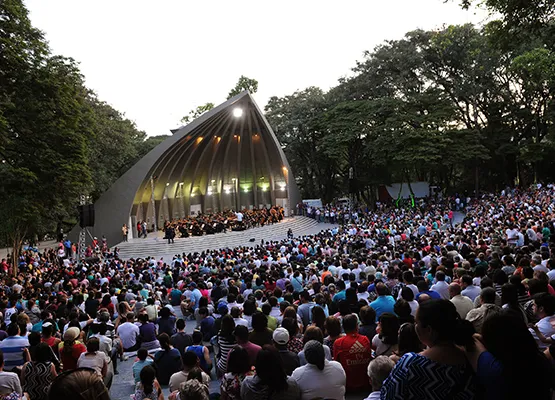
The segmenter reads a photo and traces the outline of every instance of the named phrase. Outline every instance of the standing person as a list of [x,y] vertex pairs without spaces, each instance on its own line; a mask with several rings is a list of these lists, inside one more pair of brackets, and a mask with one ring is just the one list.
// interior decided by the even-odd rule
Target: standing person
[[315,340],[310,340],[304,346],[304,355],[308,363],[294,370],[291,376],[297,383],[301,391],[301,399],[306,400],[321,398],[344,399],[345,393],[346,376],[343,368],[339,362],[335,361],[328,361],[325,356],[324,346],[319,342]]
[[52,352],[49,346],[45,343],[40,343],[37,347],[34,353],[34,359],[28,362],[23,366],[21,376],[21,382],[23,387],[23,391],[26,392],[31,400],[44,400],[48,399],[48,391],[52,382],[57,375],[55,366],[50,360]]
[[168,385],[171,375],[181,370],[182,367],[181,356],[178,350],[173,348],[170,343],[170,337],[164,333],[158,336],[158,340],[160,344],[161,350],[157,352],[154,357],[154,363],[157,368],[157,376],[158,382],[162,385]]
[[[467,399],[474,398],[473,378],[463,350],[456,346],[469,345],[472,341],[473,329],[468,321],[460,319],[454,304],[447,300],[430,299],[420,304],[416,317],[416,329],[421,342],[428,348],[420,354],[408,353],[401,358],[383,385],[381,398],[386,400],[399,399],[407,400],[424,399],[434,400]],[[428,390],[432,386],[434,390]]]
[[259,399],[276,400],[291,400],[300,399],[300,390],[296,382],[293,378],[288,378],[283,368],[280,357],[275,349],[270,346],[265,346],[259,353],[255,365],[256,375],[247,377],[243,380],[240,393],[242,400],[255,400]]
[[366,373],[367,366],[372,358],[370,342],[367,337],[358,333],[358,320],[356,316],[351,314],[344,317],[342,321],[343,329],[346,335],[337,339],[333,346],[333,350],[334,360],[340,362],[346,374],[346,390],[349,392],[355,392],[369,389],[368,379],[366,379]]
[[126,224],[123,224],[122,230],[123,242],[128,242],[128,233],[129,229]]

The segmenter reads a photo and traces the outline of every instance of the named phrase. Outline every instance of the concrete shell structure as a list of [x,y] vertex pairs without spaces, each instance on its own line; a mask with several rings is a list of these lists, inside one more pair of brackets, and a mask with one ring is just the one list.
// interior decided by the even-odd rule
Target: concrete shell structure
[[[282,205],[288,214],[300,200],[300,194],[290,167],[279,143],[270,126],[247,90],[199,117],[187,125],[174,131],[173,136],[167,139],[151,151],[114,183],[95,204],[96,220],[95,228],[88,228],[93,236],[105,235],[110,245],[120,242],[122,225],[126,223],[131,227],[130,236],[136,237],[136,221],[145,219],[150,227],[156,218],[157,226],[161,226],[165,220],[183,217],[199,212],[215,212],[227,209],[257,208],[274,205]],[[75,227],[71,236],[75,239],[79,228]]]

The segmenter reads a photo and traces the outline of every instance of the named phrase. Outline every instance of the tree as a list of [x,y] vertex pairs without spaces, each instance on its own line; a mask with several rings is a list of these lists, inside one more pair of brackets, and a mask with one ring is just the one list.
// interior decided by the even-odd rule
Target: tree
[[181,120],[182,123],[187,124],[194,120],[206,112],[209,111],[214,108],[214,104],[209,102],[208,102],[203,105],[197,107],[197,108],[190,111],[189,114],[185,115]]
[[227,98],[227,100],[237,95],[246,90],[248,90],[252,94],[257,92],[258,86],[258,81],[255,79],[249,78],[243,75],[242,74],[236,85],[230,92]]

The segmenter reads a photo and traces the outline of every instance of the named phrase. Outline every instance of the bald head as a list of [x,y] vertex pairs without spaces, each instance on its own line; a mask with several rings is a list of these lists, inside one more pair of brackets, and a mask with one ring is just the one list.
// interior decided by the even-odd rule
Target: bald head
[[449,290],[450,297],[453,297],[461,294],[461,286],[457,283],[451,283],[449,286],[448,290]]

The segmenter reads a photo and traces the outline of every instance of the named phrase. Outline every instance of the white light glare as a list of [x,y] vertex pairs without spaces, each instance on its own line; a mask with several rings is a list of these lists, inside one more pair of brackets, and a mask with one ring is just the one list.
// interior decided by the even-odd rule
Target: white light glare
[[239,118],[243,115],[243,110],[241,108],[237,107],[235,109],[234,107],[233,113],[234,117]]

